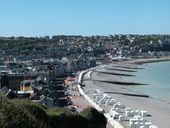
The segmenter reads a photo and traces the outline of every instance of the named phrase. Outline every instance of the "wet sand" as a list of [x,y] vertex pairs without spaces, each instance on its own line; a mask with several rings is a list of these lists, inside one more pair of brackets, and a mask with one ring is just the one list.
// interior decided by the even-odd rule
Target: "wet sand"
[[[107,66],[107,68],[104,68],[96,69],[97,71],[91,73],[91,77],[89,80],[85,80],[84,82],[85,86],[84,88],[85,92],[90,89],[100,89],[104,92],[116,92],[120,93],[137,94],[143,94],[129,89],[125,86],[123,85],[112,84],[112,83],[101,82],[101,80],[104,81],[119,81],[126,82],[123,78],[128,76],[115,75],[111,75],[110,72],[115,73],[135,75],[134,74],[133,72],[123,71],[124,70],[138,70],[142,70],[143,67],[136,64],[131,63],[131,64],[123,62],[124,63],[118,64],[111,64]],[[108,93],[108,95],[109,95],[118,101],[119,101],[127,107],[129,107],[136,110],[146,110],[151,116],[145,118],[160,128],[170,128],[170,122],[169,124],[170,116],[170,104],[160,101],[151,97],[147,98],[145,97],[131,96],[113,93]],[[116,65],[119,65],[119,68],[123,70],[121,71],[115,70],[109,70],[108,68],[118,68]],[[109,109],[111,108],[106,108],[106,112],[109,112]],[[109,72],[109,74],[103,73],[102,72]],[[98,71],[103,71],[101,72],[100,72]],[[132,67],[130,68],[127,67]]]

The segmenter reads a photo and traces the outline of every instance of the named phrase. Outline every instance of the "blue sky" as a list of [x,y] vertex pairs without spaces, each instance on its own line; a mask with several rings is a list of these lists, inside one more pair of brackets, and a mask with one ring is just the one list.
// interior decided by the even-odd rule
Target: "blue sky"
[[41,36],[50,35],[48,36],[57,35],[99,35],[122,34],[170,34],[170,0],[0,0],[0,36]]

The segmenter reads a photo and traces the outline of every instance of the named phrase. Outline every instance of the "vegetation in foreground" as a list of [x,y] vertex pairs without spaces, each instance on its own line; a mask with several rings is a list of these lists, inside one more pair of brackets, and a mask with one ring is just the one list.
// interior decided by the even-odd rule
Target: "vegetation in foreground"
[[0,128],[106,128],[106,119],[102,113],[100,113],[95,109],[90,107],[85,109],[79,114],[74,114],[67,110],[60,108],[52,108],[52,109],[45,106],[38,104],[30,102],[32,101],[24,100],[17,100],[19,99],[14,100],[10,100],[5,97],[1,95],[0,96]]

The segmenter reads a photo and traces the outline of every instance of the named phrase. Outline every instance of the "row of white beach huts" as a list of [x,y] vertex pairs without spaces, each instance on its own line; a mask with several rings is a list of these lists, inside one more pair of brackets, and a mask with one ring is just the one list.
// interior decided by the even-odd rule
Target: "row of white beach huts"
[[128,123],[129,128],[158,128],[158,127],[147,121],[144,117],[148,116],[148,115],[147,111],[141,110],[132,110],[132,109],[127,107],[115,99],[114,99],[101,91],[100,89],[92,89],[88,91],[85,93],[80,84],[82,83],[82,76],[86,74],[85,78],[86,77],[88,80],[91,76],[92,70],[93,70],[101,67],[98,67],[83,71],[79,74],[77,87],[81,95],[83,95],[86,100],[94,107],[99,111],[103,111],[104,109],[100,106],[111,107],[110,112],[108,113],[103,113],[114,128],[123,128],[123,127],[120,123],[124,121],[128,121],[129,125]]
[[111,108],[109,113],[114,120],[118,120],[120,122],[127,121],[125,122],[129,121],[128,125],[129,127],[130,128],[158,128],[158,127],[154,125],[150,122],[149,122],[144,118],[148,116],[149,116],[148,112],[143,110],[134,110],[128,107],[127,107],[120,102],[115,99],[114,99],[110,96],[109,96],[101,91],[100,89],[90,89],[92,90],[88,90],[87,93],[94,102],[100,106],[106,107],[110,106]]

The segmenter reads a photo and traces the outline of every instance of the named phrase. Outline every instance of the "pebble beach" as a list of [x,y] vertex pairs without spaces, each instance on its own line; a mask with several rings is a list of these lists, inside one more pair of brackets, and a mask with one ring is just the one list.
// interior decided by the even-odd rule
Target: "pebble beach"
[[[127,107],[131,108],[134,110],[142,110],[147,111],[150,116],[146,116],[147,122],[148,121],[160,128],[169,128],[170,126],[169,122],[170,118],[170,104],[160,101],[152,97],[144,97],[139,95],[145,95],[140,93],[142,92],[136,92],[125,87],[129,85],[126,85],[110,83],[108,82],[112,81],[125,82],[128,82],[123,79],[127,76],[119,75],[115,75],[115,73],[117,74],[134,75],[135,70],[141,70],[143,66],[139,65],[135,60],[135,63],[123,62],[124,63],[115,64],[111,64],[98,68],[91,72],[90,77],[89,79],[86,78],[82,83],[86,86],[83,88],[85,93],[86,91],[88,95],[88,93],[89,89],[99,89],[103,92],[122,103],[123,104]],[[100,106],[107,112],[111,109],[111,105],[110,107],[104,106]],[[120,122],[124,127],[128,127],[128,123],[129,122],[125,121],[124,122]],[[153,59],[149,62],[154,62],[157,60]],[[144,62],[148,62],[150,61],[148,60]],[[127,93],[128,95],[123,95]],[[140,65],[142,60],[141,61],[140,59]],[[133,94],[131,95],[130,96],[129,94]]]

